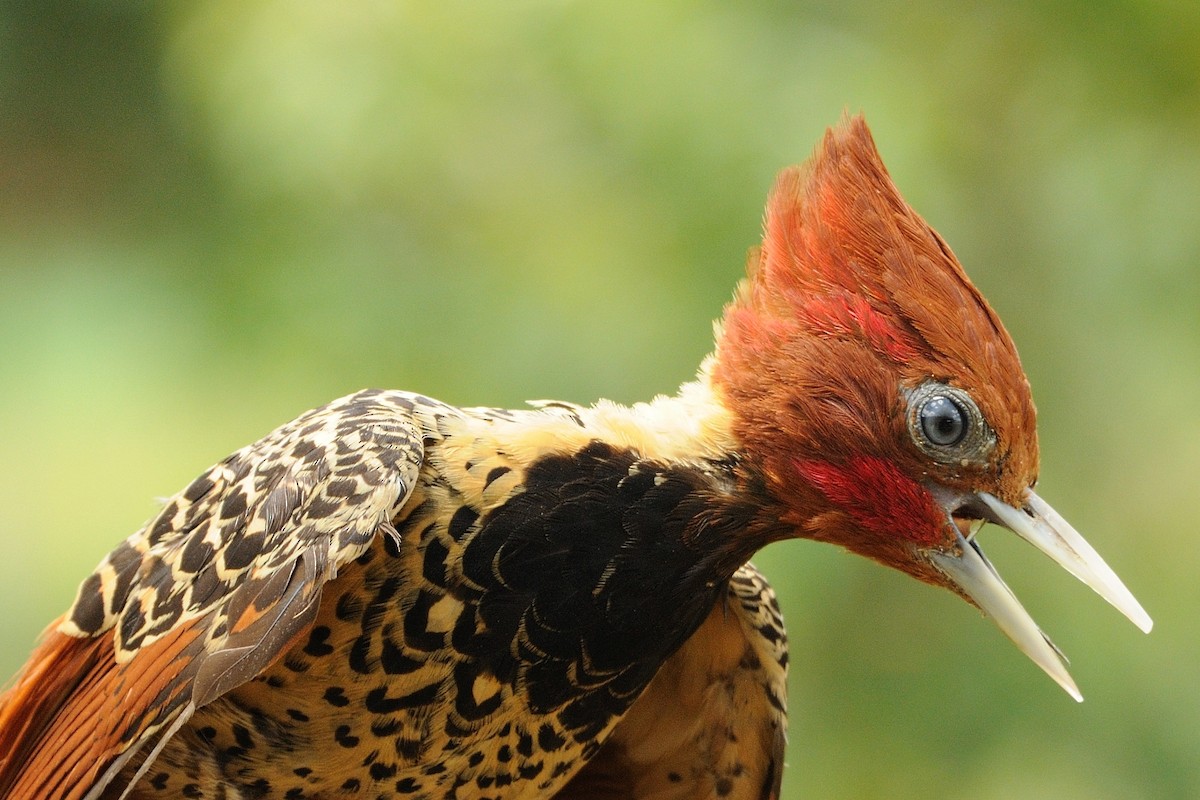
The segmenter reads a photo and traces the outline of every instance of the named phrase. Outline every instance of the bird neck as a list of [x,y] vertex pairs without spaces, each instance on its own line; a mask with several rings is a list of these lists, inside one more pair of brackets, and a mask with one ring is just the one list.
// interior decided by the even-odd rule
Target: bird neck
[[[593,481],[607,475],[620,490],[612,496],[613,502],[624,503],[648,475],[647,497],[638,501],[639,513],[660,514],[675,521],[674,535],[685,537],[675,543],[694,556],[693,577],[714,586],[724,581],[765,543],[782,537],[773,503],[763,495],[763,483],[756,470],[745,468],[733,432],[734,419],[710,379],[712,361],[704,362],[696,379],[682,385],[676,394],[626,406],[602,399],[588,408],[556,401],[533,402],[534,410],[464,409],[462,415],[448,415],[435,422],[446,434],[427,455],[441,479],[467,495],[479,495],[482,513],[498,512],[511,496],[503,490],[507,477],[492,480],[498,465],[507,468],[502,474],[523,484],[526,503],[532,502],[531,479],[574,485],[580,469]],[[588,501],[603,506],[604,498],[599,494]]]
[[737,447],[733,431],[733,417],[715,392],[711,379],[713,361],[710,356],[703,363],[695,380],[684,383],[675,395],[659,395],[650,401],[624,406],[604,399],[580,411],[580,419],[590,434],[612,444],[634,450],[646,458],[671,462],[725,461],[736,453]]

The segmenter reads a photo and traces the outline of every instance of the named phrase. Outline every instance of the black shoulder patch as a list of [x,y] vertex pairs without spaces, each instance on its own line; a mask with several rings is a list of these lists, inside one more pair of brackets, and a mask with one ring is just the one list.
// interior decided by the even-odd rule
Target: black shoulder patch
[[[746,523],[741,514],[724,508],[720,486],[728,479],[694,467],[641,460],[632,452],[595,441],[575,454],[546,457],[527,468],[523,490],[479,520],[476,534],[466,537],[460,572],[472,589],[483,631],[453,636],[452,644],[475,662],[474,667],[498,675],[513,675],[512,652],[518,655],[517,669],[535,713],[555,713],[563,726],[583,741],[627,709],[667,657],[691,635],[710,610],[729,575],[715,573],[718,562],[705,544],[731,538],[729,529]],[[706,521],[704,537],[696,537],[699,516],[718,520],[719,531]],[[455,534],[466,535],[466,520],[454,520]]]

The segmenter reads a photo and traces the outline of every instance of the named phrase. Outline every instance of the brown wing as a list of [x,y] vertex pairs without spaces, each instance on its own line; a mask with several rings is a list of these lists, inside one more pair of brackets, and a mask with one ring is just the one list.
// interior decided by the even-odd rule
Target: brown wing
[[696,633],[666,662],[602,748],[557,797],[572,800],[698,800],[708,798],[727,800],[779,800],[786,734],[786,693],[787,647],[783,623],[773,591],[755,567],[747,563],[732,578],[723,602],[718,602]]
[[311,626],[324,583],[344,564],[360,556],[380,531],[395,536],[389,521],[410,495],[423,457],[423,438],[412,416],[413,400],[400,392],[363,391],[307,413],[218,464],[169,501],[155,518],[110,554],[80,588],[75,604],[48,634],[0,702],[0,796],[32,800],[96,799],[130,758],[141,757],[143,770],[195,709],[259,674]]

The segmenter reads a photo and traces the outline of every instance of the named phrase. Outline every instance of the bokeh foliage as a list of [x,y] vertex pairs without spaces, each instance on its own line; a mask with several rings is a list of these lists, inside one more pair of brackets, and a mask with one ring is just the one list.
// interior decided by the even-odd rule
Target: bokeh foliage
[[1148,639],[1032,551],[985,530],[985,545],[1016,591],[1070,655],[1087,702],[1077,707],[963,603],[844,554],[802,541],[773,546],[757,559],[779,586],[793,639],[792,724],[786,798],[1151,798],[1200,796],[1200,696],[1194,508],[1200,464],[1200,5],[1185,2],[839,3],[313,2],[67,3],[12,1],[0,5],[0,583],[0,672],[10,674],[99,557],[202,468],[304,409],[366,385],[415,389],[457,404],[512,404],[535,398],[641,400],[685,381],[711,345],[711,328],[758,233],[760,206],[777,168],[802,159],[843,109],[865,111],[901,191],[949,239],[1020,345],[1041,411],[1043,491],[1099,548],[1157,619]]

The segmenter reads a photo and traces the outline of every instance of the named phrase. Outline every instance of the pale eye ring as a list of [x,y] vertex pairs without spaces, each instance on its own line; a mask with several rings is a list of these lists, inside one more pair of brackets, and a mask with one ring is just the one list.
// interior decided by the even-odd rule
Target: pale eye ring
[[945,395],[934,395],[923,401],[918,411],[921,430],[927,440],[933,445],[945,447],[956,445],[964,439],[970,426],[970,420],[966,411],[950,397]]
[[964,465],[968,463],[983,463],[996,445],[996,436],[967,390],[934,380],[927,380],[913,388],[901,390],[908,406],[907,419],[909,435],[918,449],[934,461],[945,464]]

